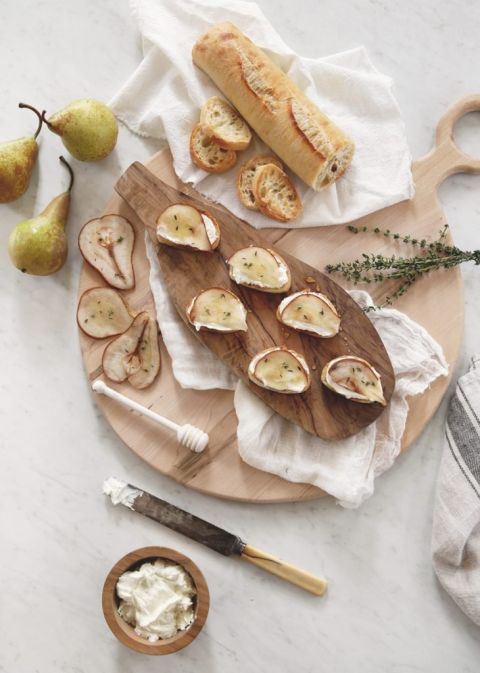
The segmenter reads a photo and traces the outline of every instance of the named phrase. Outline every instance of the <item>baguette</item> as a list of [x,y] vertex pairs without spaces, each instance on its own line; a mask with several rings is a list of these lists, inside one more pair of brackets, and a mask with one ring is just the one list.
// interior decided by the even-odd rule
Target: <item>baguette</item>
[[237,177],[237,190],[240,201],[245,207],[251,210],[259,210],[253,189],[253,183],[256,172],[258,168],[267,164],[274,164],[282,170],[283,166],[279,159],[273,155],[258,155],[253,157],[242,166]]
[[297,192],[293,184],[281,168],[273,164],[268,164],[261,167],[256,171],[253,182],[253,191],[259,210],[265,215],[278,221],[285,222],[295,219],[299,215],[302,210],[302,204]]
[[235,151],[222,148],[215,142],[205,127],[201,124],[196,124],[192,130],[190,138],[190,153],[193,163],[203,170],[212,173],[221,173],[227,171],[236,163],[237,155]]
[[192,55],[194,63],[208,75],[265,143],[280,157],[286,165],[308,185],[318,192],[339,178],[350,165],[354,152],[354,142],[324,114],[316,106],[264,52],[254,44],[233,24],[226,22],[214,26],[198,39],[193,48]]
[[234,109],[223,99],[218,96],[213,96],[202,106],[200,118],[200,122],[218,145],[226,149],[240,151],[247,148],[251,140],[251,132],[247,125]]

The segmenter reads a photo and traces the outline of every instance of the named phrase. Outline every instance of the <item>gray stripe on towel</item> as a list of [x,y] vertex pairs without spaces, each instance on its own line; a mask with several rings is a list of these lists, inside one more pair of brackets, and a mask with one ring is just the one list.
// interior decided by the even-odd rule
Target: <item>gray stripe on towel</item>
[[451,401],[447,421],[451,434],[452,438],[466,465],[476,480],[480,485],[480,438],[473,424],[463,403],[455,393]]
[[469,471],[466,471],[459,459],[457,450],[453,441],[453,439],[451,439],[449,431],[447,426],[446,435],[447,444],[454,459],[456,463],[463,475],[474,491],[476,495],[480,498],[479,486],[472,477]]

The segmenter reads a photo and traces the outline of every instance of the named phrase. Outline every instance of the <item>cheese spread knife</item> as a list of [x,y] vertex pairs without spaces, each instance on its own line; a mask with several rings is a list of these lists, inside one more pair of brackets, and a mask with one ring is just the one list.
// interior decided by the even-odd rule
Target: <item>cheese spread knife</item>
[[121,504],[176,531],[208,547],[225,556],[237,556],[267,571],[316,595],[320,596],[325,593],[327,586],[326,580],[315,576],[280,560],[244,542],[237,536],[224,530],[219,527],[177,507],[141,489],[114,478],[108,478],[103,485],[103,492],[111,498],[113,504]]

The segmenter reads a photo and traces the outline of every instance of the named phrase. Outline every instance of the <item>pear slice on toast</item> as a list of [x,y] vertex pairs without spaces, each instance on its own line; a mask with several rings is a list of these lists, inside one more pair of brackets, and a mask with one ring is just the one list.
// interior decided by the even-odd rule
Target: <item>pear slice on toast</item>
[[355,355],[338,356],[326,364],[321,372],[321,380],[324,385],[334,392],[352,401],[362,403],[380,403],[383,407],[387,405],[383,391],[381,376],[369,362]]
[[132,262],[132,256],[135,239],[134,229],[129,221],[120,215],[110,214],[91,220],[84,225],[79,234],[79,248],[86,262],[96,269],[110,286],[120,289],[132,289],[135,285],[135,280]]
[[210,252],[218,247],[220,240],[220,227],[213,216],[190,205],[178,203],[170,206],[162,212],[157,221],[156,235],[160,243],[171,246],[206,252]]
[[289,394],[303,393],[309,388],[311,381],[309,368],[303,356],[293,350],[283,347],[272,347],[255,355],[250,362],[248,369],[249,379],[254,383],[264,388],[277,392]]
[[265,292],[274,293],[282,293],[288,291],[291,285],[291,276],[289,268],[284,259],[277,253],[270,249],[253,245],[236,251],[227,261],[230,278],[238,284]]
[[80,296],[77,312],[77,322],[82,331],[93,338],[100,339],[121,334],[131,325],[134,316],[130,313],[129,308],[120,294],[112,288],[100,287],[95,287],[87,290]]
[[214,287],[202,291],[193,298],[187,310],[187,317],[189,321],[197,330],[204,329],[210,331],[228,333],[240,331],[247,331],[247,311],[242,301],[232,292],[223,288]]
[[139,389],[145,388],[153,382],[160,368],[160,356],[158,344],[158,335],[156,323],[145,311],[136,316],[131,325],[126,331],[108,344],[103,354],[102,363],[104,373],[111,381],[120,382],[128,380],[131,385]]
[[287,326],[315,337],[324,338],[329,338],[338,334],[340,327],[340,318],[334,305],[326,296],[321,293],[305,289],[285,297],[277,308],[277,319]]

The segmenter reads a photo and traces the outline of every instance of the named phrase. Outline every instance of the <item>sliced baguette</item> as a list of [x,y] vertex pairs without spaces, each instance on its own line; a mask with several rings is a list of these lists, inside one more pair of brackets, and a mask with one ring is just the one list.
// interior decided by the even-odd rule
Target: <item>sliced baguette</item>
[[289,267],[283,258],[271,249],[255,246],[250,246],[236,251],[227,261],[230,278],[237,284],[268,293],[282,293],[288,291],[291,285],[291,275]]
[[273,155],[258,155],[253,157],[242,166],[237,177],[237,190],[240,201],[245,207],[251,210],[259,210],[253,189],[253,184],[255,175],[258,168],[265,165],[270,164],[276,165],[283,170],[283,165],[279,159]]
[[220,242],[220,228],[215,218],[208,213],[186,204],[172,204],[162,212],[157,220],[156,234],[159,242],[172,247],[185,248],[197,251],[210,252],[217,248]]
[[250,380],[257,385],[276,392],[287,394],[296,394],[305,392],[310,386],[311,382],[310,370],[303,356],[293,350],[283,347],[272,347],[255,355],[250,362],[248,369],[248,375]]
[[249,125],[282,161],[308,185],[315,190],[321,190],[338,178],[346,169],[354,154],[354,145],[351,139],[325,115],[271,59],[232,23],[225,22],[210,27],[195,43],[192,53],[194,63],[206,73]]
[[254,175],[253,184],[253,191],[259,210],[265,215],[278,221],[285,222],[295,219],[302,212],[302,204],[299,196],[293,184],[281,168],[273,164],[267,164],[258,168]]
[[201,124],[197,124],[193,127],[190,139],[190,153],[193,163],[203,170],[212,173],[221,173],[230,169],[236,163],[237,155],[235,151],[226,149],[219,146],[205,127]]
[[242,331],[247,332],[247,311],[243,303],[236,294],[224,288],[217,287],[213,287],[202,291],[193,298],[186,312],[188,320],[195,328],[198,332],[202,329],[209,331],[227,333]]
[[201,110],[200,122],[218,145],[224,149],[240,151],[246,149],[250,143],[252,135],[250,129],[233,107],[222,98],[218,96],[213,96],[206,101]]

